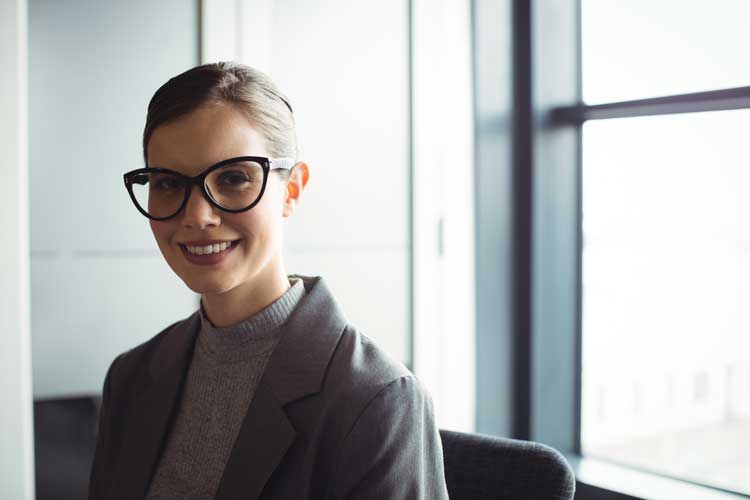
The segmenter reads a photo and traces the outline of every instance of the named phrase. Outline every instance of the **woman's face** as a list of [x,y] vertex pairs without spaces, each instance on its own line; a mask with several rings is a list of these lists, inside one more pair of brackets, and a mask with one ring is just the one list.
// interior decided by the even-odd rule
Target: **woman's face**
[[[151,228],[161,252],[171,268],[194,292],[202,294],[221,294],[243,286],[249,290],[269,284],[284,270],[281,261],[283,218],[289,215],[293,207],[286,200],[286,184],[274,173],[270,173],[262,199],[250,210],[239,213],[224,212],[209,203],[198,186],[194,185],[187,204],[183,210],[171,219],[164,221],[150,220]],[[148,143],[148,166],[169,168],[190,176],[198,175],[209,166],[228,158],[240,156],[269,156],[264,136],[251,125],[245,116],[230,104],[210,104],[172,122],[161,125],[155,129]],[[191,262],[185,243],[197,244],[218,241],[230,242],[238,240],[219,262],[207,265]]]

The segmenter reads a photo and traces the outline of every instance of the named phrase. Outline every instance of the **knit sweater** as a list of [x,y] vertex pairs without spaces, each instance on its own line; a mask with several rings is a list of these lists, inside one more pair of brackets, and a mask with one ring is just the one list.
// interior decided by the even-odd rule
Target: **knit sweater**
[[179,407],[165,447],[150,485],[146,500],[204,500],[214,498],[226,464],[246,413],[268,360],[279,339],[280,328],[305,293],[302,279],[290,277],[290,288],[272,304],[238,324],[226,327],[215,327],[208,318],[201,302],[200,313],[201,324]]

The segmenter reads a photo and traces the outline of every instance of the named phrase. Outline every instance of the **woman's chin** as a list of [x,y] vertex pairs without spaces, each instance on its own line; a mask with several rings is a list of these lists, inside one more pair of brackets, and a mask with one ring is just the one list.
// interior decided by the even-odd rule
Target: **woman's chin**
[[188,288],[197,294],[220,294],[232,288],[225,283],[219,283],[207,281],[208,280],[192,279],[183,279],[183,281]]

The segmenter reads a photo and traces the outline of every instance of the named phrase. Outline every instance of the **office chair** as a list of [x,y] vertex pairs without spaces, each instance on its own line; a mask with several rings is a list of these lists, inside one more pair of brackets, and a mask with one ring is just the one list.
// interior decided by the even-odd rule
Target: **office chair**
[[575,490],[575,480],[572,470],[563,456],[556,450],[540,443],[444,430],[439,430],[443,446],[446,481],[450,500],[573,500]]

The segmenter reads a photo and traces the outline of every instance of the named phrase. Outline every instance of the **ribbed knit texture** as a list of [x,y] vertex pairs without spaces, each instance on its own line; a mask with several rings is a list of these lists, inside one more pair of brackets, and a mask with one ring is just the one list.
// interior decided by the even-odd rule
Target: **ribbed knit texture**
[[289,277],[291,287],[274,303],[238,324],[227,327],[216,327],[208,320],[201,302],[200,313],[201,325],[178,412],[164,451],[157,466],[146,500],[204,500],[214,498],[225,467],[243,420],[269,358],[279,339],[280,328],[305,293],[302,279]]

